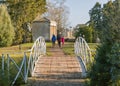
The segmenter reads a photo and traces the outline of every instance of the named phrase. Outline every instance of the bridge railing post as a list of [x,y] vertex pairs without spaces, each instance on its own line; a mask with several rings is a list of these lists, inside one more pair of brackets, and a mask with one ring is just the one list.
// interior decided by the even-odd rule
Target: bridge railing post
[[27,68],[26,64],[27,60],[26,52],[24,52],[24,74],[25,84],[27,82],[26,78],[27,72]]
[[9,71],[10,73],[10,58],[8,53],[7,55],[7,64],[8,76],[8,82],[9,80],[10,76],[9,78],[10,75]]
[[4,54],[2,54],[2,75],[4,75],[4,61],[5,59]]

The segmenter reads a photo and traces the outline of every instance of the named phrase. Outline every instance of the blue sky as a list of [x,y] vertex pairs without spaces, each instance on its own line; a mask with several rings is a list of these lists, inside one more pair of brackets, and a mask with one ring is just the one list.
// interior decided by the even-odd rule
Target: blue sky
[[66,0],[66,6],[68,6],[70,12],[69,17],[70,26],[74,27],[75,26],[78,24],[83,24],[87,22],[88,20],[89,22],[89,10],[94,6],[96,2],[101,2],[99,3],[103,4],[109,1],[110,0]]

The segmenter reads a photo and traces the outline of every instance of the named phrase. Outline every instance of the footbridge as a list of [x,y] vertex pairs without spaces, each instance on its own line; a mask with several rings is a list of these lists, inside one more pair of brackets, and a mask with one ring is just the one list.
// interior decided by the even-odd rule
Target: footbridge
[[[8,54],[6,58],[5,55],[2,55],[2,73],[4,76],[5,72],[5,67],[7,67],[7,71],[9,76],[10,74],[10,66],[14,64],[18,71],[18,72],[14,78],[15,79],[11,82],[11,86],[15,86],[14,85],[17,80],[21,75],[25,83],[27,83],[28,81],[28,77],[36,77],[38,79],[44,78],[45,80],[51,78],[49,79],[79,79],[85,77],[86,77],[87,71],[89,70],[91,62],[92,62],[91,56],[91,52],[89,47],[84,38],[80,37],[77,38],[74,44],[74,46],[75,56],[68,56],[64,55],[64,54],[61,49],[57,47],[53,49],[50,50],[53,55],[54,56],[46,56],[46,45],[45,41],[43,37],[39,37],[34,43],[31,49],[24,53],[24,55],[23,59],[21,63],[21,65],[17,65],[15,61],[11,58],[9,54]],[[74,84],[70,86],[74,86],[76,84],[72,83],[70,84]],[[42,86],[46,86],[48,85],[44,85],[45,83],[41,85]],[[7,61],[7,65],[5,65],[5,61]],[[38,84],[41,84],[41,81],[39,81]],[[31,85],[34,86],[38,86],[40,85]],[[33,84],[33,82],[29,82],[31,83]],[[64,83],[65,80],[63,80]]]

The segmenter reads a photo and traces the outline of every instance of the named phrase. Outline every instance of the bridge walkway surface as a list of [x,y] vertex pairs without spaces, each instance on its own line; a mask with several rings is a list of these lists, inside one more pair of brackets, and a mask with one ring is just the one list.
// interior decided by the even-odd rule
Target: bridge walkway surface
[[51,54],[50,56],[46,56],[40,57],[39,58],[35,65],[35,71],[34,69],[33,77],[30,77],[28,81],[28,85],[26,86],[84,86],[85,81],[86,80],[82,79],[81,74],[82,70],[80,65],[76,57],[72,56],[65,55],[61,48],[57,47],[53,48],[51,48],[47,51]]

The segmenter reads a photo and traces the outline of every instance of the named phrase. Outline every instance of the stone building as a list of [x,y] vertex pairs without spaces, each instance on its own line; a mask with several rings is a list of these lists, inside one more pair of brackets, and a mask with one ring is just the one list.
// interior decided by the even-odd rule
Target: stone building
[[73,33],[73,29],[64,29],[63,33],[65,38],[68,39],[74,39]]
[[46,41],[50,41],[52,37],[53,34],[57,35],[57,25],[55,21],[51,21],[48,19],[44,17],[39,19],[38,19],[34,21],[33,20],[32,28],[32,32],[33,40],[35,41],[39,36],[43,36],[44,37]]

